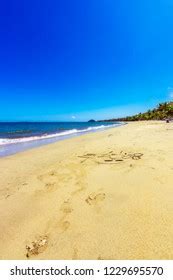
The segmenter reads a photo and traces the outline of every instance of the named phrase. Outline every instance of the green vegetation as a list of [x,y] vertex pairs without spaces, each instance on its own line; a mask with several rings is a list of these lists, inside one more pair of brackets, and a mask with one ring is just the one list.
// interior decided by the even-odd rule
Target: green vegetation
[[167,102],[163,103],[160,103],[157,108],[156,108],[152,110],[148,110],[148,111],[144,113],[140,113],[136,115],[132,116],[126,116],[128,117],[114,119],[108,120],[106,121],[133,121],[150,120],[161,120],[172,119],[173,117],[173,102]]

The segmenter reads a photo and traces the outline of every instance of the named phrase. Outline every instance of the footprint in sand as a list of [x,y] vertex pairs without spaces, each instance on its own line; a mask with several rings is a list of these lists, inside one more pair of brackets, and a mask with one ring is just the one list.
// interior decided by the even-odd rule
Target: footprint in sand
[[48,236],[40,236],[40,237],[31,243],[32,244],[26,245],[27,254],[26,252],[26,257],[28,258],[33,255],[34,256],[39,255],[39,254],[44,252],[46,250],[48,243]]
[[57,183],[57,181],[60,186],[65,186],[67,183],[68,182],[72,180],[75,180],[76,176],[75,178],[74,172],[70,172],[67,168],[67,170],[62,170],[62,172],[55,171],[53,170],[49,172],[38,176],[37,179],[42,182],[45,183]]
[[55,183],[46,183],[45,186],[47,191],[50,192],[54,191],[55,189]]
[[57,190],[57,188],[56,183],[46,183],[42,189],[38,189],[35,191],[35,195],[39,197],[41,196],[39,195],[44,195],[50,193],[51,193]]
[[104,200],[106,196],[106,194],[104,193],[99,193],[97,194],[93,193],[89,195],[86,200],[85,200],[87,204],[91,205],[95,205]]
[[79,259],[78,256],[78,250],[79,249],[75,248],[73,250],[72,260],[78,260]]
[[72,212],[73,210],[68,200],[66,202],[65,200],[60,209],[63,213],[68,214]]
[[65,200],[67,201],[64,201],[60,208],[60,212],[61,210],[64,214],[60,221],[58,222],[57,226],[60,230],[61,233],[67,231],[70,226],[70,222],[67,220],[66,220],[68,215],[73,211],[73,208],[72,208],[70,203],[69,200]]
[[114,260],[114,257],[112,256],[108,257],[110,256],[106,257],[103,257],[102,255],[99,255],[97,258],[97,260]]
[[7,198],[12,194],[10,193],[9,192],[9,188],[5,188],[0,190],[0,196],[2,200],[4,197]]
[[38,180],[43,181],[47,180],[49,178],[50,180],[52,176],[53,177],[57,176],[57,175],[56,171],[50,171],[50,172],[43,174],[39,175],[37,178]]
[[62,233],[68,230],[70,226],[70,222],[66,220],[64,221],[60,221],[58,224],[58,228],[60,229],[61,233]]
[[52,176],[56,176],[57,175],[55,171],[52,171],[47,175]]

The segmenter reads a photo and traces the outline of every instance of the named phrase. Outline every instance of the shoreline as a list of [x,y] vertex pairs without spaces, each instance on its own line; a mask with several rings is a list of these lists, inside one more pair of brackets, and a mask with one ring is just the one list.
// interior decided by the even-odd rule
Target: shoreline
[[92,133],[102,131],[116,127],[118,127],[123,125],[126,123],[119,123],[121,122],[115,124],[96,126],[98,127],[89,127],[86,129],[80,131],[80,130],[75,129],[63,132],[64,133],[59,133],[47,135],[33,136],[22,138],[17,138],[0,139],[2,141],[7,141],[4,143],[0,143],[0,158],[3,157],[9,156],[21,152],[35,148],[43,146],[54,143],[68,139],[74,138],[83,135],[90,133]]
[[0,243],[0,259],[84,259],[173,259],[173,247],[172,243],[173,229],[172,221],[173,217],[173,193],[172,189],[173,173],[172,160],[173,156],[172,147],[173,125],[155,121],[145,122],[131,123],[107,130],[90,133],[33,149],[7,157],[0,158],[0,230],[1,234]]

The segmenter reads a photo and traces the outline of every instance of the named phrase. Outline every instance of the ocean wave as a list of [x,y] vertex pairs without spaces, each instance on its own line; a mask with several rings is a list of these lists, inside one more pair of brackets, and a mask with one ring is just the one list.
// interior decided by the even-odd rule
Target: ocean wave
[[42,140],[53,138],[60,138],[64,136],[80,134],[87,132],[101,130],[107,128],[118,126],[118,124],[113,124],[109,125],[104,125],[89,127],[85,129],[81,130],[75,129],[67,130],[63,132],[60,132],[52,134],[46,134],[39,136],[31,136],[20,138],[15,138],[11,139],[7,138],[0,138],[0,146],[10,144],[14,144],[26,142]]

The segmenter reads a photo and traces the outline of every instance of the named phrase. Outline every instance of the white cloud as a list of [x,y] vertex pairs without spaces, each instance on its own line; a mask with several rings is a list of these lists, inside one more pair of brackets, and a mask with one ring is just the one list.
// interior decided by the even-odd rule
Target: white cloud
[[72,119],[76,119],[76,116],[72,116]]

